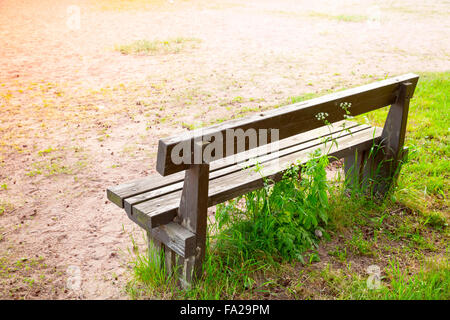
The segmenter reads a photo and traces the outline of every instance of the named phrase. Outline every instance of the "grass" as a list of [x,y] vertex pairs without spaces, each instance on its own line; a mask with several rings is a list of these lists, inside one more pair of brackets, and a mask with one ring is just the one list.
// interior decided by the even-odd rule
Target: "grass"
[[6,213],[13,210],[13,205],[7,202],[0,199],[0,216],[1,216]]
[[311,17],[323,18],[331,20],[335,20],[341,22],[363,22],[368,20],[367,16],[361,15],[349,15],[343,14],[337,15],[333,15],[325,13],[317,12],[312,12],[308,15]]
[[193,7],[201,9],[220,10],[242,6],[238,3],[225,3],[221,2],[217,3],[213,2],[200,2],[184,0],[119,0],[92,0],[91,3],[92,8],[102,11],[140,11],[138,12],[147,11],[164,11],[162,12],[184,10],[192,9]]
[[134,11],[157,10],[165,10],[163,11],[171,10],[175,10],[176,6],[173,5],[174,2],[171,2],[167,0],[97,0],[92,2],[92,6],[98,10],[105,11]]
[[[397,195],[404,202],[429,209],[443,209],[448,206],[450,161],[449,163],[450,147],[448,123],[450,123],[450,109],[448,105],[447,93],[450,89],[450,72],[443,73],[429,73],[421,75],[420,79],[410,106],[405,145],[409,147],[409,163],[402,168]],[[388,110],[385,108],[368,114],[367,119],[372,125],[382,126],[386,117]]]
[[152,55],[171,54],[175,54],[180,52],[186,48],[187,44],[190,44],[190,48],[195,48],[196,44],[197,44],[201,41],[195,38],[187,38],[179,37],[171,39],[163,40],[139,40],[123,45],[116,45],[115,50],[123,54],[128,55]]
[[160,0],[103,0],[99,1],[92,1],[92,6],[98,10],[105,11],[134,11],[149,10],[153,10],[163,8],[167,8],[168,1]]
[[[397,185],[384,200],[363,196],[359,192],[348,193],[340,178],[326,183],[324,178],[326,164],[313,161],[302,168],[304,186],[291,179],[246,195],[217,207],[215,223],[209,223],[208,249],[202,278],[195,286],[184,290],[177,287],[173,278],[161,277],[159,264],[142,253],[137,253],[133,260],[134,280],[126,287],[132,298],[223,299],[270,299],[274,298],[297,299],[449,299],[450,268],[448,264],[449,236],[448,219],[449,153],[448,129],[449,117],[446,96],[448,89],[449,72],[422,74],[414,98],[411,102],[406,142],[410,150],[409,160],[402,167]],[[379,110],[357,120],[382,125],[388,110]],[[376,266],[380,271],[378,288],[368,288],[369,266]],[[296,102],[313,96],[308,95],[288,102]],[[323,237],[317,238],[316,229],[322,230]]]
[[64,284],[53,280],[54,275],[60,272],[61,267],[51,266],[47,265],[45,257],[36,255],[33,257],[23,257],[14,259],[7,253],[0,255],[0,296],[4,299],[37,299],[40,295],[45,294],[50,297],[55,298],[58,291],[65,291]]
[[[73,175],[86,168],[88,161],[85,152],[82,152],[82,149],[77,147],[64,149],[66,148],[54,149],[50,147],[48,148],[37,152],[37,156],[35,161],[31,162],[25,173],[26,176],[33,177],[42,175],[46,177],[61,175]],[[71,158],[69,162],[69,157]]]
[[[241,198],[219,206],[216,215],[217,223],[208,224],[213,235],[209,238],[207,255],[201,284],[184,291],[176,288],[174,278],[165,277],[165,269],[161,268],[159,255],[152,250],[151,259],[145,256],[137,255],[134,265],[137,279],[147,285],[146,293],[154,293],[158,288],[161,296],[174,298],[207,299],[231,298],[246,291],[263,292],[266,281],[261,282],[254,278],[254,274],[258,274],[262,280],[267,270],[277,270],[281,261],[291,262],[298,261],[306,262],[310,257],[305,256],[304,252],[318,244],[318,239],[315,235],[315,230],[321,230],[327,219],[325,212],[328,204],[326,194],[327,189],[325,168],[328,163],[327,156],[311,160],[305,167],[302,174],[303,179],[299,181],[299,167],[295,166],[286,173],[282,181],[273,186],[267,184],[265,188],[247,194]],[[132,297],[138,297],[143,292],[130,285]],[[245,201],[245,210],[241,210],[237,204],[241,200]],[[284,201],[285,197],[294,201]],[[300,196],[307,193],[305,198]]]
[[346,272],[342,269],[333,269],[330,264],[318,274],[313,274],[313,277],[319,277],[326,281],[331,291],[336,293],[337,298],[344,299],[373,300],[448,300],[450,297],[450,270],[447,262],[440,262],[424,265],[418,270],[409,270],[409,268],[403,268],[396,259],[391,259],[385,271],[385,276],[381,275],[381,280],[379,286],[370,290],[367,285],[367,280],[354,273]]
[[408,7],[396,6],[391,4],[390,6],[383,7],[382,10],[395,12],[401,14],[413,14],[417,15],[421,17],[426,17],[432,15],[443,15],[447,14],[446,10],[439,10],[438,8],[434,8],[431,6],[426,6],[418,7],[416,6],[412,7]]
[[51,176],[61,174],[72,174],[72,169],[67,166],[63,163],[61,159],[57,158],[53,158],[48,161],[37,161],[31,164],[32,168],[26,173],[27,176],[32,177],[39,175]]

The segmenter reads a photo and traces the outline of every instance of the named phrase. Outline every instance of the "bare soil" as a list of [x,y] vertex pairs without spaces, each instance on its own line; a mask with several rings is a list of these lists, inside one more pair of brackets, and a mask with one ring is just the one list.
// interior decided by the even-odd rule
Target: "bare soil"
[[[143,233],[125,216],[124,211],[106,200],[105,187],[154,173],[158,138],[219,119],[227,119],[244,113],[285,103],[289,97],[348,87],[407,72],[449,70],[450,6],[449,1],[340,1],[283,1],[265,0],[235,1],[128,1],[2,0],[0,6],[0,206],[0,298],[105,299],[126,299],[125,285],[129,279],[129,250],[132,246],[131,235],[143,249]],[[170,39],[178,37],[200,39],[194,46],[187,45],[177,54],[123,55],[113,47],[141,39]],[[69,266],[79,266],[82,280],[80,290],[71,290],[67,283]],[[80,29],[71,30],[69,6],[76,3],[80,10]]]

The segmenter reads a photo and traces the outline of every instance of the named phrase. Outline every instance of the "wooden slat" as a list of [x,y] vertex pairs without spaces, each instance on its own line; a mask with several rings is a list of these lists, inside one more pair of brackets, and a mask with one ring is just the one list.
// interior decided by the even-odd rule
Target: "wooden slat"
[[162,179],[161,175],[157,174],[152,175],[147,177],[138,179],[125,183],[115,186],[107,188],[107,198],[112,202],[122,208],[124,208],[123,199],[140,193],[154,189],[160,188],[171,184],[175,181],[182,181],[185,173],[181,172]]
[[[279,128],[279,140],[323,126],[323,121],[316,118],[319,113],[328,114],[327,120],[332,124],[345,118],[346,113],[340,108],[340,104],[344,102],[351,103],[350,113],[354,116],[390,105],[395,102],[400,83],[411,82],[414,89],[417,83],[418,76],[413,73],[404,75],[332,94],[255,115],[241,119],[232,120],[213,126],[196,130],[160,140],[158,150],[156,171],[165,176],[187,169],[188,164],[174,164],[171,159],[171,152],[178,143],[188,143],[193,145],[194,137],[217,134],[223,136],[223,150],[226,150],[226,130],[246,129],[255,129],[253,130]],[[195,159],[191,159],[192,164]]]
[[[219,169],[210,173],[210,180],[216,179],[231,173],[242,170],[242,168],[246,167],[256,162],[263,164],[273,159],[316,146],[322,144],[324,136],[314,139],[310,139],[306,142],[298,144],[293,144],[293,146],[287,148],[284,146],[277,152],[268,154],[264,154],[248,162],[248,157],[242,158],[238,164]],[[126,198],[124,202],[124,207],[128,215],[131,214],[131,207],[148,200],[176,191],[181,190],[183,186],[183,181],[181,181],[161,188],[139,194],[129,198]],[[327,135],[326,138],[334,139],[345,136],[354,134],[360,131],[369,129],[371,126],[363,125],[358,126],[354,126],[344,131],[336,132],[330,135]]]
[[[107,188],[107,195],[108,199],[120,207],[125,208],[124,199],[129,198],[147,192],[167,187],[173,184],[184,180],[184,172],[179,172],[163,178],[158,173],[147,177],[134,180],[126,183]],[[351,129],[358,126],[362,128],[368,126],[362,126],[354,122],[346,121],[341,121],[334,124],[330,127],[326,126],[282,140],[280,140],[278,146],[280,150],[284,149],[319,138],[323,138],[346,129]],[[210,166],[211,174],[211,179],[219,176],[213,172],[232,165],[231,157],[228,157],[212,162]],[[266,154],[270,151],[271,145],[266,148],[263,147],[256,149],[255,154],[258,156]],[[234,161],[241,162],[248,160],[248,153],[242,153],[235,156]]]
[[[282,177],[284,170],[297,160],[303,163],[307,161],[311,152],[317,149],[328,150],[329,146],[324,146],[323,143],[320,147],[316,146],[308,149],[289,154],[281,158],[267,162],[262,168],[261,172],[256,172],[251,168],[232,173],[221,178],[210,181],[208,206],[212,206],[235,197],[262,187],[264,182],[263,176],[278,182]],[[132,213],[129,217],[134,221],[139,221],[144,222],[145,227],[150,229],[169,222],[176,216],[181,196],[181,191],[176,191],[158,198],[147,201],[136,205],[132,207]],[[375,131],[367,129],[350,136],[346,136],[342,138],[338,139],[338,145],[333,145],[330,150],[329,156],[342,157],[355,152],[355,150],[361,150],[370,148],[373,143],[379,143],[382,129],[377,127]]]
[[173,222],[151,229],[151,236],[159,241],[169,248],[174,251],[179,255],[186,258],[195,254],[196,246],[196,238],[195,234],[178,224]]

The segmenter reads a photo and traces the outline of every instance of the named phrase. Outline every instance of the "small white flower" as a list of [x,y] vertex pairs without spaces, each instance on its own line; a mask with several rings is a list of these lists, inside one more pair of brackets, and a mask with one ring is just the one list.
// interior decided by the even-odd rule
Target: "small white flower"
[[323,112],[321,112],[319,113],[315,116],[318,121],[323,120],[329,116],[329,114],[325,112],[325,113]]

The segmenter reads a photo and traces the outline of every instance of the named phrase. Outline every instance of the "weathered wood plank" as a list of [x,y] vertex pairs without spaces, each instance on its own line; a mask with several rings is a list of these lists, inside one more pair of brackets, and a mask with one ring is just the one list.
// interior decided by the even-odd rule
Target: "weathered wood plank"
[[172,222],[152,229],[151,232],[151,236],[158,241],[181,256],[184,257],[188,257],[194,255],[196,250],[196,238],[195,234],[190,231],[177,223]]
[[357,133],[353,136],[347,136],[338,140],[338,146],[329,144],[293,153],[279,159],[279,161],[272,161],[265,164],[262,168],[260,172],[256,172],[251,168],[245,172],[247,177],[238,178],[239,172],[235,176],[231,175],[225,177],[217,183],[211,185],[210,190],[210,206],[226,201],[246,193],[263,187],[264,183],[264,179],[270,179],[276,182],[280,180],[285,170],[289,168],[291,164],[296,162],[303,163],[307,162],[310,158],[310,154],[313,150],[320,149],[323,153],[329,150],[328,156],[340,158],[350,153],[354,153],[354,149],[369,149],[371,145],[380,141],[381,132],[381,128],[376,128],[375,133],[367,130]]
[[361,181],[361,177],[363,164],[363,150],[355,150],[355,152],[349,156],[345,157],[344,161],[345,183],[347,187],[354,189],[359,189]]
[[[168,176],[163,179],[159,173],[147,177],[134,180],[126,183],[107,188],[107,195],[108,199],[120,207],[126,209],[123,199],[133,197],[139,194],[166,187],[184,180],[184,172],[179,172]],[[323,138],[346,129],[351,129],[357,127],[364,127],[354,122],[346,121],[341,121],[330,126],[326,126],[279,141],[278,146],[280,150],[316,139]],[[214,172],[233,165],[233,161],[240,162],[248,160],[248,153],[244,152],[235,156],[234,158],[228,157],[210,163],[211,177],[219,177]],[[269,145],[267,149],[263,147],[256,150],[255,155],[259,156],[268,153],[275,146]]]
[[373,166],[380,164],[380,171],[374,179],[375,183],[373,191],[377,194],[384,196],[389,189],[396,181],[399,171],[398,169],[403,157],[403,149],[406,131],[408,113],[410,100],[413,95],[415,87],[415,84],[409,82],[401,84],[400,91],[396,101],[390,108],[382,133],[382,137],[384,144],[384,154],[379,154],[376,159],[373,159]]
[[[196,245],[193,264],[186,265],[184,272],[184,282],[190,283],[196,278],[200,278],[202,265],[205,255],[206,246],[207,226],[208,192],[209,188],[209,164],[196,164],[191,166],[189,170],[187,170],[181,197],[177,219],[181,225],[195,234]],[[190,256],[188,254],[185,258]]]
[[[298,160],[302,163],[306,162],[309,158],[309,154],[316,149],[328,150],[329,146],[322,145],[317,146],[286,155],[286,156],[265,163],[260,173],[256,172],[251,168],[239,171],[214,180],[210,181],[209,192],[208,206],[212,206],[231,199],[235,197],[262,187],[264,182],[263,176],[276,181],[280,180],[285,169]],[[136,220],[140,219],[145,222],[146,227],[150,229],[160,225],[161,221],[170,220],[174,218],[178,209],[181,196],[181,191],[176,191],[158,198],[147,201],[136,205],[132,207],[132,220]],[[379,143],[382,130],[381,128],[372,128],[376,131],[366,130],[338,139],[338,145],[331,147],[329,156],[340,157],[354,153],[356,149],[361,150],[370,148],[372,144]]]
[[411,83],[405,83],[401,85],[401,89],[397,100],[390,108],[383,130],[382,136],[385,142],[385,147],[387,155],[392,157],[397,158],[404,145],[409,107],[409,103],[414,91],[415,86]]
[[[316,118],[319,113],[328,115],[326,119],[332,124],[345,118],[346,112],[340,108],[340,104],[344,102],[351,103],[350,113],[354,116],[393,104],[396,100],[401,83],[410,82],[414,89],[417,83],[418,76],[413,73],[404,75],[351,89],[303,102],[291,105],[274,110],[257,114],[246,118],[228,121],[217,125],[192,131],[191,132],[159,140],[156,170],[162,175],[166,176],[186,169],[188,165],[183,163],[179,164],[172,163],[171,156],[173,148],[180,143],[186,143],[193,145],[195,136],[219,135],[223,137],[223,150],[227,148],[226,131],[240,129],[244,130],[251,129],[257,130],[275,128],[279,129],[279,139],[283,139],[291,136],[317,128],[323,125],[323,121]],[[194,164],[193,154],[190,160]],[[248,142],[245,147],[249,148]]]
[[[342,131],[334,131],[329,135],[323,135],[322,137],[312,138],[305,142],[288,147],[287,145],[283,145],[278,152],[263,155],[249,161],[248,156],[242,157],[237,165],[228,166],[214,171],[210,173],[210,180],[213,180],[234,172],[242,170],[243,167],[250,166],[257,162],[263,164],[273,159],[284,156],[288,154],[310,148],[314,146],[322,144],[324,138],[331,139],[341,138],[348,135],[354,134],[360,131],[369,129],[370,127],[366,125],[356,125]],[[124,199],[124,207],[128,215],[132,214],[131,207],[138,204],[161,196],[179,190],[183,187],[183,182],[178,182],[173,184],[128,198]]]
[[185,173],[181,172],[176,174],[169,176],[164,179],[161,179],[161,175],[157,174],[134,180],[116,186],[108,187],[107,190],[107,198],[118,206],[122,208],[124,207],[123,200],[128,197],[129,197],[148,191],[160,188],[171,184],[175,181],[182,181]]

